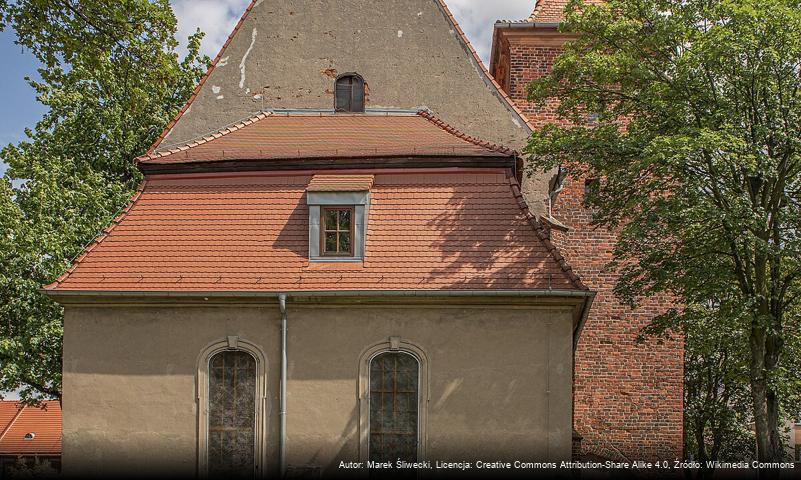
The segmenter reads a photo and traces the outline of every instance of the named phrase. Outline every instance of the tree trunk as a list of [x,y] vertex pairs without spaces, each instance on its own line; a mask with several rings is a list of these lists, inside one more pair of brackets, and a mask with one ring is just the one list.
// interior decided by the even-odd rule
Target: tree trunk
[[754,326],[750,335],[751,360],[750,378],[752,403],[755,426],[758,460],[762,462],[780,462],[783,458],[783,452],[780,432],[779,417],[779,402],[775,390],[769,386],[769,377],[775,370],[777,365],[776,358],[778,354],[774,350],[775,346],[768,343],[775,343],[775,339],[770,338],[763,328]]

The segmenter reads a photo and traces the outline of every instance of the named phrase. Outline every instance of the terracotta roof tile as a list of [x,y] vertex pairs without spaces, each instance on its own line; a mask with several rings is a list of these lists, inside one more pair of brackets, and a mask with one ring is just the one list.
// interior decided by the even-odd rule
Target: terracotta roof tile
[[263,291],[501,289],[575,289],[584,288],[549,241],[541,226],[522,202],[516,183],[501,168],[467,172],[375,173],[363,263],[315,263],[308,260],[308,209],[304,197],[312,175],[255,174],[235,176],[165,177],[149,179],[125,213],[83,254],[68,272],[47,289],[119,291]]
[[136,160],[142,164],[174,164],[230,160],[284,159],[311,158],[352,158],[402,156],[421,156],[425,157],[446,156],[470,157],[479,156],[512,156],[514,152],[504,147],[480,140],[462,133],[426,112],[415,114],[325,114],[319,112],[313,115],[302,113],[262,113],[213,134],[178,147],[140,157]]
[[[534,10],[527,20],[528,22],[549,23],[561,23],[565,20],[564,11],[569,1],[570,0],[537,0]],[[584,0],[589,4],[600,4],[603,0]]]
[[[59,455],[61,451],[61,409],[59,401],[43,401],[43,408],[38,407],[24,406],[18,401],[0,401],[0,455],[43,454]],[[25,435],[33,432],[34,436],[32,440],[26,440]]]
[[369,191],[374,183],[374,175],[336,175],[321,174],[313,176],[307,188],[307,191],[318,192],[324,192],[328,191],[333,192],[339,191],[348,192],[352,192]]

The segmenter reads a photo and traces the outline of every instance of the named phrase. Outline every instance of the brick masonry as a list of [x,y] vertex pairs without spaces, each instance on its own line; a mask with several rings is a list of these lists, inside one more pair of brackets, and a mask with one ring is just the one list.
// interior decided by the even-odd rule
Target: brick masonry
[[[575,360],[574,427],[581,438],[581,457],[638,460],[667,460],[683,457],[683,341],[679,338],[660,343],[655,340],[638,343],[637,338],[642,328],[656,315],[670,305],[670,298],[654,298],[634,311],[616,300],[612,291],[618,275],[606,267],[616,240],[614,232],[591,227],[592,212],[584,205],[585,180],[567,178],[552,207],[553,217],[570,228],[565,232],[552,230],[553,240],[582,280],[598,294],[580,339]],[[553,35],[544,36],[534,28],[526,30],[516,28],[513,36],[505,38],[504,28],[496,31],[493,71],[496,78],[536,127],[558,121],[555,99],[536,106],[526,100],[526,83],[548,73],[561,50]]]

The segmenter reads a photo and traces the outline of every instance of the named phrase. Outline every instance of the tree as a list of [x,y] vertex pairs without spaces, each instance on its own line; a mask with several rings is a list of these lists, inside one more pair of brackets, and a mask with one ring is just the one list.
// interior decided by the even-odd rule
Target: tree
[[[615,292],[634,305],[641,297],[668,292],[688,306],[714,305],[723,312],[743,310],[746,314],[739,318],[747,360],[751,412],[756,430],[758,459],[777,462],[783,455],[780,423],[783,388],[782,360],[789,337],[798,337],[798,323],[788,322],[787,314],[796,307],[800,257],[801,135],[801,74],[801,5],[795,0],[610,0],[595,6],[574,0],[568,5],[564,29],[578,35],[555,62],[552,75],[529,85],[530,98],[559,97],[561,114],[571,125],[551,125],[534,134],[528,148],[536,169],[566,164],[571,175],[604,179],[591,201],[596,208],[594,222],[621,231],[614,257],[622,274]],[[680,328],[678,308],[656,321],[662,329]]]
[[10,165],[0,189],[0,390],[22,389],[22,399],[61,398],[61,373],[62,309],[38,291],[44,285],[52,282],[127,203],[141,178],[132,160],[145,151],[186,100],[208,65],[208,58],[199,56],[200,32],[189,38],[188,53],[181,61],[177,53],[176,20],[167,0],[126,0],[115,2],[96,0],[18,0],[4,8],[4,17],[17,34],[18,43],[29,49],[43,65],[39,71],[42,81],[29,81],[48,110],[33,130],[26,130],[28,140],[3,148],[0,158]]

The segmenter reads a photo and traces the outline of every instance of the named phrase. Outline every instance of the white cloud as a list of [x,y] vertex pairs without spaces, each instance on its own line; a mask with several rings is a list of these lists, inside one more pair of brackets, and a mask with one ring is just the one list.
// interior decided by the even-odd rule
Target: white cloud
[[[202,51],[213,58],[218,52],[249,3],[249,0],[171,0],[178,20],[178,35],[182,42],[199,27],[206,35],[203,42]],[[446,0],[446,2],[485,64],[489,59],[492,37],[493,25],[497,19],[522,19],[528,17],[533,9],[534,0]]]
[[494,21],[501,19],[508,20],[518,20],[526,18],[530,15],[534,7],[534,0],[446,0],[447,4],[472,44],[484,62],[488,64],[491,46]]
[[189,35],[195,32],[198,27],[205,35],[202,44],[201,51],[213,58],[218,52],[239,19],[250,2],[249,0],[170,0],[178,20],[178,38],[184,45]]

